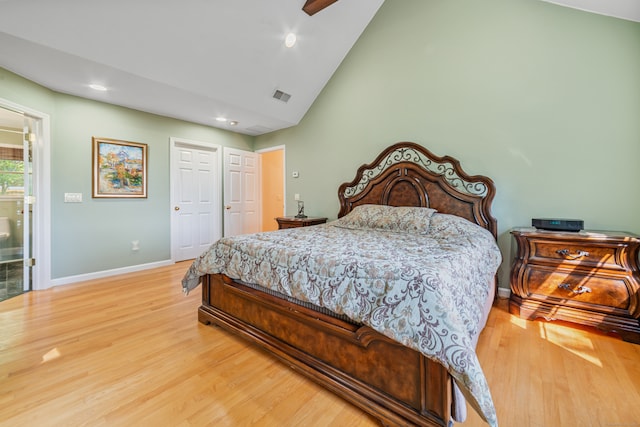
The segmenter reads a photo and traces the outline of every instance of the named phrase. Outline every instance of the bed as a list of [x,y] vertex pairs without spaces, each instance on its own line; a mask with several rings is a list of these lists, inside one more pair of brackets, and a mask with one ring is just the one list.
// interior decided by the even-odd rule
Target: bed
[[[326,224],[222,239],[193,262],[181,283],[186,293],[202,285],[202,303],[197,314],[200,322],[220,326],[259,345],[301,373],[377,418],[384,425],[448,426],[466,417],[465,398],[489,425],[497,425],[493,402],[474,350],[495,296],[495,275],[501,260],[496,243],[497,223],[490,210],[496,187],[489,177],[465,174],[457,160],[448,156],[438,157],[416,143],[400,142],[387,148],[371,163],[360,166],[353,181],[341,185],[338,190],[340,209],[337,219]],[[415,267],[408,261],[420,263],[432,256],[425,248],[433,247],[437,265],[459,265],[446,273],[429,266]],[[325,248],[304,250],[308,239]],[[376,240],[355,243],[360,235]],[[272,259],[254,260],[256,252]],[[365,257],[361,264],[345,260]],[[439,237],[440,229],[446,230],[447,240]],[[461,233],[452,244],[450,234]],[[320,269],[311,273],[309,264]],[[344,248],[349,255],[337,253]],[[279,280],[277,285],[265,284]]]

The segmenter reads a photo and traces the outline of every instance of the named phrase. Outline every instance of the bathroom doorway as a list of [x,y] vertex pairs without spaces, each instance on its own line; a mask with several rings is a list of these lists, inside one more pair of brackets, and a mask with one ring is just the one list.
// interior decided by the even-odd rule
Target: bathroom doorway
[[35,139],[36,120],[24,114],[0,107],[0,301],[16,296],[32,288],[31,272],[33,261],[31,252],[32,240],[33,173],[32,150]]

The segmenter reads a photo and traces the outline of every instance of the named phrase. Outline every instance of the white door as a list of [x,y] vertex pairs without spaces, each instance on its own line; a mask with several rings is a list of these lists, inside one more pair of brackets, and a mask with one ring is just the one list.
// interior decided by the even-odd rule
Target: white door
[[205,143],[175,138],[171,138],[172,222],[172,258],[173,262],[196,258],[212,244],[221,237],[221,217],[220,213],[222,206],[220,192],[220,146]]
[[224,228],[224,236],[230,236],[258,232],[261,226],[260,209],[259,172],[259,157],[257,153],[224,147],[224,197],[225,201]]

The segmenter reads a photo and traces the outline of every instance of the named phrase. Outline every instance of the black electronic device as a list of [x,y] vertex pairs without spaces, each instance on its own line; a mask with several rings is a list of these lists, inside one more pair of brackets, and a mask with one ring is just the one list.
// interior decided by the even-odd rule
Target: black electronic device
[[538,229],[557,231],[562,231],[577,232],[584,229],[584,221],[577,219],[546,218],[532,218],[532,226]]

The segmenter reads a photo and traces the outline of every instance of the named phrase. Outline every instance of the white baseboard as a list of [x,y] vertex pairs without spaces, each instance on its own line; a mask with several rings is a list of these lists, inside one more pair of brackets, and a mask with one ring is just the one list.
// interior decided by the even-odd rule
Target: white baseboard
[[129,273],[151,269],[174,264],[175,263],[171,260],[162,261],[137,265],[102,271],[97,272],[65,277],[51,280],[50,287],[75,283],[83,281],[96,279]]
[[500,288],[499,286],[498,291],[498,297],[501,298],[508,299],[510,296],[511,292],[509,288]]

